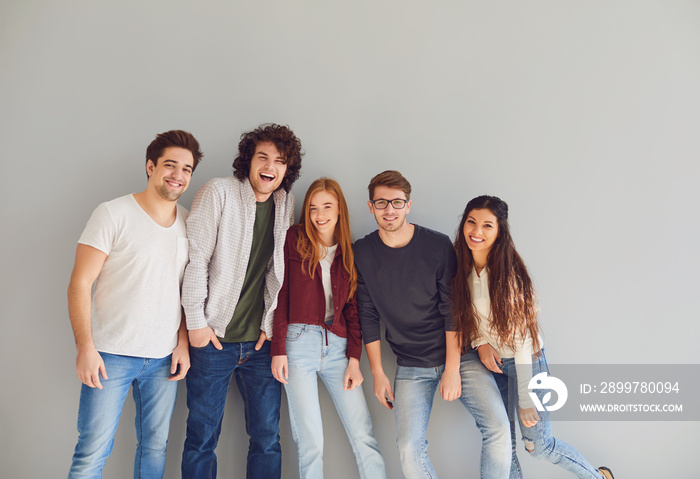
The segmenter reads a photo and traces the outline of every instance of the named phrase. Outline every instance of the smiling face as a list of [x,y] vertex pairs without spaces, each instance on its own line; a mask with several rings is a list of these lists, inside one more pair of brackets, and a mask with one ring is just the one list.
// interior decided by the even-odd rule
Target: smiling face
[[163,152],[162,156],[157,159],[155,163],[149,159],[146,166],[147,173],[149,177],[148,184],[149,188],[154,188],[160,197],[168,201],[176,201],[186,190],[189,184],[193,170],[194,161],[192,153],[187,149],[176,147],[167,147]]
[[321,190],[312,195],[309,205],[308,217],[311,223],[318,233],[320,239],[324,242],[325,246],[332,246],[335,242],[335,230],[339,216],[339,212],[338,201],[333,194],[325,190]]
[[469,212],[463,228],[466,244],[473,253],[479,253],[486,257],[491,250],[498,236],[498,221],[496,216],[488,209],[474,209]]
[[273,192],[279,188],[284,178],[287,168],[286,161],[281,155],[274,144],[270,142],[261,142],[256,145],[256,149],[250,163],[249,180],[255,194],[256,201],[261,202],[266,201]]
[[406,200],[406,194],[400,189],[383,186],[375,186],[372,200],[376,201],[382,199],[390,201],[385,209],[379,209],[375,208],[372,202],[367,202],[371,212],[374,216],[379,228],[387,232],[393,232],[401,230],[407,223],[405,222],[406,216],[410,211],[411,201],[407,201],[403,209],[397,209],[391,204],[391,200],[400,199]]

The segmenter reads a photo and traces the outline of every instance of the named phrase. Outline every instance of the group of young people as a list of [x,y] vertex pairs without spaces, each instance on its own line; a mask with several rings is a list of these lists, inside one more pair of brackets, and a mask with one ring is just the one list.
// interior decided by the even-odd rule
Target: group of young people
[[[294,224],[294,197],[289,191],[301,172],[301,142],[288,127],[268,123],[242,135],[232,177],[209,180],[196,195],[190,212],[177,204],[202,156],[197,139],[178,129],[157,135],[146,152],[147,189],[99,205],[79,240],[68,292],[69,313],[78,349],[76,368],[82,386],[78,419],[79,436],[68,478],[101,477],[128,391],[132,386],[136,412],[137,445],[134,478],[163,478],[168,432],[180,379],[186,378],[188,418],[181,468],[183,478],[216,478],[216,451],[229,384],[234,375],[243,401],[248,436],[247,478],[281,478],[279,431],[281,388],[285,388],[301,478],[323,478],[323,429],[318,394],[318,377],[326,386],[346,431],[362,479],[386,478],[386,465],[372,431],[372,423],[362,387],[360,364],[363,340],[374,381],[374,394],[382,405],[394,411],[401,468],[406,478],[437,478],[427,452],[427,426],[436,390],[446,401],[460,400],[472,415],[482,435],[481,478],[522,478],[516,454],[515,422],[519,423],[526,450],[583,478],[613,478],[608,467],[595,468],[572,447],[552,437],[548,413],[538,411],[526,391],[531,377],[547,370],[532,282],[509,234],[507,204],[494,196],[478,196],[467,203],[453,244],[446,235],[406,221],[411,205],[411,184],[397,171],[387,170],[371,178],[367,205],[379,228],[353,244],[347,205],[339,183],[326,177],[313,181],[305,194],[299,222]],[[383,371],[380,331],[380,324],[398,362],[393,384]]]

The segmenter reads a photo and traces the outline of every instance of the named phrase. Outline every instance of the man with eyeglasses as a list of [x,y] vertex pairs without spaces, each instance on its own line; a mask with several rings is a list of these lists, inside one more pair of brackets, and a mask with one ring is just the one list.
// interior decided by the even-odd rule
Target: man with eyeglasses
[[[368,206],[379,228],[355,243],[354,252],[358,276],[357,301],[363,336],[374,381],[374,393],[382,405],[394,410],[401,467],[406,478],[436,478],[437,474],[427,454],[426,432],[435,392],[439,386],[441,398],[450,401],[460,398],[463,388],[471,392],[461,399],[475,418],[483,434],[482,477],[507,477],[510,466],[510,436],[507,418],[497,421],[484,412],[489,406],[471,393],[493,379],[488,371],[477,361],[466,361],[460,357],[460,346],[452,325],[450,294],[452,280],[456,270],[456,258],[452,243],[446,235],[405,221],[411,206],[411,185],[398,171],[388,170],[377,175],[370,181]],[[381,356],[380,318],[386,329],[385,337],[397,358],[397,367],[393,390],[383,368]],[[497,389],[485,387],[498,399]]]

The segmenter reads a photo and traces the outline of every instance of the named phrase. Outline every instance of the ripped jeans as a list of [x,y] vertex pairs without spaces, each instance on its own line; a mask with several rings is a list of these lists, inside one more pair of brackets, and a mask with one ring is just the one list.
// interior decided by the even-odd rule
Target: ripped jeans
[[[518,394],[516,368],[513,358],[504,358],[500,367],[504,374],[492,373],[500,390],[511,424],[511,432],[513,448],[513,460],[510,473],[510,479],[523,477],[515,452],[516,445],[515,436],[515,417],[519,423],[523,441],[527,452],[539,459],[545,460],[558,465],[580,478],[585,479],[598,479],[602,477],[601,473],[586,460],[577,450],[567,443],[552,437],[550,415],[549,411],[537,411],[540,419],[535,426],[529,428],[523,425],[519,415],[518,404]],[[532,377],[541,372],[549,372],[544,347],[537,358],[533,358],[532,371]],[[535,390],[542,403],[546,390]]]

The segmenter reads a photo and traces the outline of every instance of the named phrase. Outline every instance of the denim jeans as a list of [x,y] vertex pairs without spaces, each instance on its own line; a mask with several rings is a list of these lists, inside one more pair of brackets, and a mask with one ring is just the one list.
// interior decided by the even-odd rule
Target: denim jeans
[[406,367],[398,364],[394,382],[394,410],[397,432],[397,443],[402,471],[406,479],[419,479],[438,478],[427,452],[428,442],[426,438],[428,423],[435,393],[438,387],[444,369],[444,365],[429,368],[419,367]]
[[348,364],[347,351],[347,340],[324,330],[322,326],[302,324],[288,324],[286,346],[289,369],[288,383],[285,387],[293,436],[298,449],[300,479],[323,479],[323,433],[321,413],[318,395],[318,377],[322,380],[332,399],[344,427],[356,459],[361,479],[382,479],[386,476],[384,461],[372,432],[372,423],[361,385],[349,391],[344,390],[344,377]]
[[[586,479],[600,479],[601,475],[599,471],[588,462],[578,451],[568,444],[553,437],[551,432],[550,413],[546,411],[537,411],[540,419],[535,426],[529,428],[524,426],[519,416],[518,401],[517,374],[513,357],[502,360],[501,370],[503,374],[493,373],[502,395],[502,403],[506,405],[508,414],[511,418],[512,440],[513,451],[515,447],[515,418],[517,417],[520,424],[521,435],[527,450],[535,457],[559,465],[579,478]],[[533,359],[532,370],[532,376],[544,372],[549,373],[544,348],[538,358]],[[516,459],[511,470],[511,477],[521,477],[520,467]],[[547,390],[534,390],[542,402]]]
[[135,401],[137,446],[134,467],[134,478],[163,478],[166,459],[166,449],[170,422],[176,402],[177,382],[167,380],[170,376],[171,356],[154,359],[100,353],[104,362],[108,379],[101,379],[102,389],[93,388],[83,385],[81,391],[78,419],[79,436],[68,478],[101,478],[105,461],[112,451],[115,434],[129,388],[133,385],[133,397]]
[[183,479],[216,478],[217,468],[215,449],[220,435],[225,403],[232,375],[234,375],[245,406],[246,431],[250,438],[247,460],[247,478],[279,478],[281,474],[281,447],[279,443],[279,428],[281,385],[271,374],[270,342],[266,341],[259,351],[254,351],[255,341],[236,343],[221,343],[224,350],[218,350],[210,343],[202,348],[190,347],[191,367],[186,377],[188,414],[186,436],[181,467]]
[[474,418],[477,426],[482,435],[482,446],[480,466],[482,479],[508,479],[512,460],[511,429],[508,416],[502,406],[502,399],[497,385],[491,372],[482,364],[476,351],[471,350],[461,357],[460,372],[462,383],[462,393],[460,400]]

